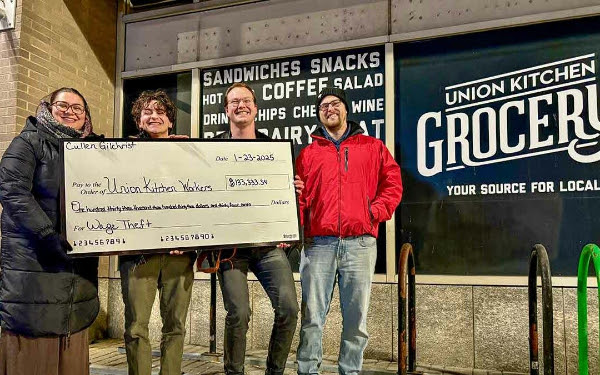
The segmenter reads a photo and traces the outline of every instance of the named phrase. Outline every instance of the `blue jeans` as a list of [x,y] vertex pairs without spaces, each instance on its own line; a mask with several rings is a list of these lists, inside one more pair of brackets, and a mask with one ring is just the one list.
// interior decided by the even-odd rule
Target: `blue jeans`
[[377,254],[376,239],[368,235],[353,237],[341,238],[335,237],[315,237],[312,244],[307,245],[301,255],[300,272],[302,291],[301,326],[299,347],[297,352],[298,374],[317,374],[322,361],[322,338],[323,328],[330,305],[336,280],[339,288],[341,312],[343,320],[338,366],[340,374],[356,374],[362,369],[363,353],[368,341],[366,326],[371,289]]
[[298,305],[292,271],[284,251],[279,248],[248,248],[238,249],[231,266],[222,262],[218,274],[225,308],[227,312],[224,334],[224,366],[226,375],[240,375],[244,373],[244,367],[246,344],[246,337],[251,312],[249,302],[247,275],[249,269],[253,272],[266,292],[274,310],[274,321],[268,350],[266,375],[278,375],[283,374],[297,323]]

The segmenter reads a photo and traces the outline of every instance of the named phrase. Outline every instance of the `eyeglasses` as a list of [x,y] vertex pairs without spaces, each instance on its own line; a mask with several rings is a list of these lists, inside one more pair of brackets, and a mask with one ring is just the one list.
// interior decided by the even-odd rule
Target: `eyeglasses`
[[51,106],[53,106],[58,110],[62,112],[67,112],[70,108],[74,114],[78,116],[82,115],[85,111],[85,107],[79,104],[74,104],[70,105],[69,103],[62,101],[57,101],[51,104]]
[[253,99],[251,98],[245,98],[243,99],[234,99],[228,102],[228,105],[232,105],[233,108],[237,108],[242,102],[245,106],[248,106],[253,103]]
[[319,111],[324,112],[326,112],[330,105],[332,108],[336,108],[340,105],[341,101],[339,100],[335,100],[328,103],[324,103],[320,105],[319,106]]

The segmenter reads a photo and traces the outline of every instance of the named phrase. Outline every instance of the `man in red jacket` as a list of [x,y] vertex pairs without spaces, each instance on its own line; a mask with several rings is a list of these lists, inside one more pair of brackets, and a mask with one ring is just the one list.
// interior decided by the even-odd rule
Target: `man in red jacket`
[[338,283],[343,324],[338,362],[340,374],[356,374],[362,369],[363,353],[368,341],[366,326],[372,279],[374,272],[377,253],[376,239],[379,223],[390,219],[402,197],[402,186],[400,168],[383,143],[375,138],[363,135],[363,130],[357,123],[347,120],[348,108],[345,92],[341,89],[329,87],[322,90],[317,99],[318,120],[324,125],[312,133],[313,143],[302,150],[296,162],[297,173],[306,186],[299,197],[301,214],[306,240],[305,247],[301,255],[300,268],[302,295],[300,344],[297,353],[298,375],[317,374],[322,360],[322,337],[323,327],[330,304],[336,278]]

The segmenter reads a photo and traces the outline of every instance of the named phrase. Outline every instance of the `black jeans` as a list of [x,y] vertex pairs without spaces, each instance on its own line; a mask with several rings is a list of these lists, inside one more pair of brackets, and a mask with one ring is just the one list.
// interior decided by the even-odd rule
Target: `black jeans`
[[246,345],[246,337],[251,312],[249,304],[249,296],[247,280],[247,274],[249,269],[254,273],[269,297],[274,311],[274,321],[268,351],[266,374],[283,374],[295,330],[299,310],[293,277],[289,263],[283,250],[279,248],[248,248],[238,250],[233,260],[232,268],[228,263],[222,263],[218,273],[218,277],[223,297],[224,305],[227,312],[224,334],[224,367],[227,375],[244,374],[244,365]]

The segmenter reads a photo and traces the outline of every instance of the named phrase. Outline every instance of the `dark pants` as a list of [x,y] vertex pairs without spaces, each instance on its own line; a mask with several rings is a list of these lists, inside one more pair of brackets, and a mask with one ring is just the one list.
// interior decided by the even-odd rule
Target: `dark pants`
[[284,251],[278,248],[253,248],[251,249],[239,249],[233,260],[233,264],[223,263],[218,273],[225,308],[227,312],[224,336],[224,366],[226,374],[230,375],[243,374],[246,345],[246,337],[250,315],[249,297],[247,275],[249,269],[254,273],[269,297],[274,311],[274,321],[269,345],[266,374],[283,374],[297,322],[298,306],[295,287],[292,272]]

